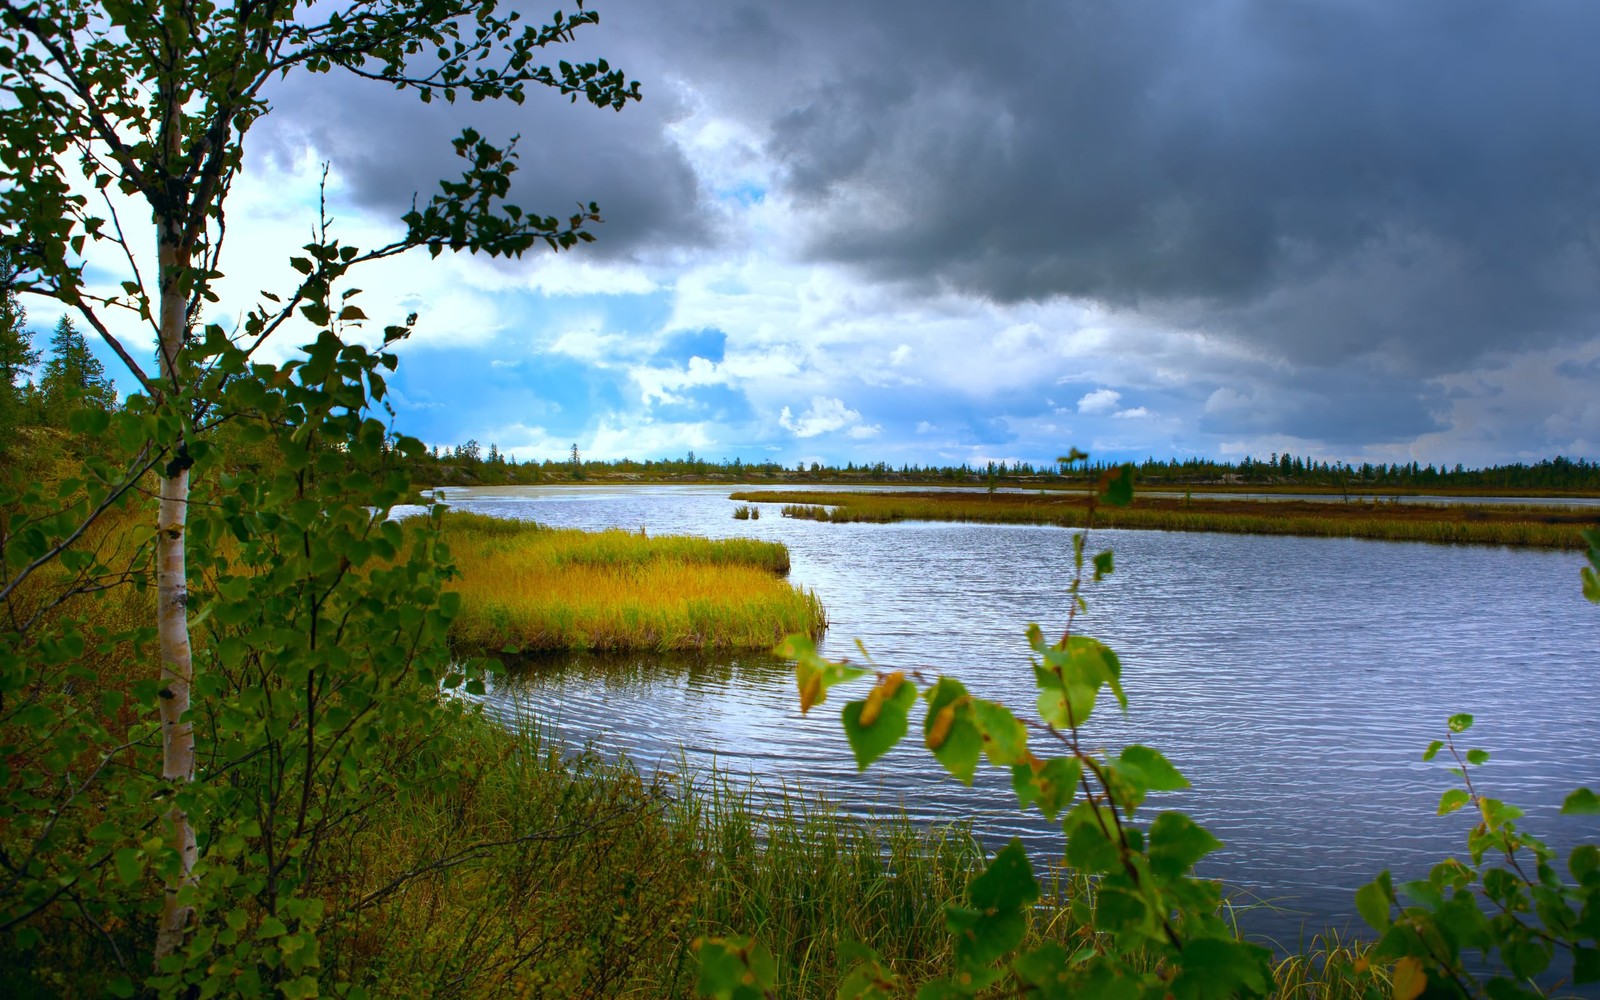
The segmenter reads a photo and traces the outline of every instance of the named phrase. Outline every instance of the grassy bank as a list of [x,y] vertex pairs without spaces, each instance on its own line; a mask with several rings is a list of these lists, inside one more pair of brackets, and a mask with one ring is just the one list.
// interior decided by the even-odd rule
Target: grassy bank
[[[480,718],[465,715],[437,748],[461,761],[470,779],[449,792],[419,795],[376,816],[370,835],[352,845],[350,869],[361,879],[348,889],[362,899],[377,894],[362,932],[329,944],[373,995],[693,997],[695,979],[694,938],[736,932],[759,937],[777,957],[783,998],[833,997],[843,972],[835,951],[842,940],[867,943],[889,959],[896,973],[912,984],[950,973],[951,951],[943,914],[946,903],[962,899],[984,864],[984,849],[965,828],[923,829],[895,817],[871,824],[846,817],[826,801],[793,790],[758,796],[719,779],[646,781],[625,762],[565,757],[533,735],[509,733]],[[1277,969],[1281,997],[1353,997],[1380,979],[1354,970],[1359,950],[1317,940],[1305,952],[1280,958]],[[1030,920],[1029,939],[1082,946],[1083,931],[1070,915],[1070,903],[1091,890],[1083,881],[1058,875]],[[384,892],[385,886],[433,863],[443,843],[462,855],[461,862],[410,877],[401,891]]]
[[[1566,548],[1581,548],[1578,529],[1600,523],[1600,513],[1592,509],[1283,500],[1195,499],[1141,495],[1133,507],[1098,506],[1094,523],[1103,527],[1183,531],[1197,531]],[[731,494],[732,500],[783,505],[784,516],[830,521],[883,523],[905,520],[961,521],[1082,526],[1091,507],[1083,495],[993,494],[930,491],[871,493],[804,491],[754,491]]]
[[462,596],[462,609],[451,636],[464,647],[497,651],[508,646],[527,652],[567,649],[767,649],[787,633],[819,634],[826,628],[826,616],[815,594],[792,587],[783,578],[789,567],[788,551],[781,544],[749,539],[712,540],[687,536],[651,537],[626,531],[587,532],[454,512],[445,516],[443,534],[460,572],[449,588]]

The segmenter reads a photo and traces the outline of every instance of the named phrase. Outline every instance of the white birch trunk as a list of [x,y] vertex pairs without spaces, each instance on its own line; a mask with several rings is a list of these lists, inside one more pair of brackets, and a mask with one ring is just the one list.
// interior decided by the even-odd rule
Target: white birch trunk
[[[194,828],[174,796],[195,777],[195,751],[192,724],[184,717],[189,711],[192,661],[187,612],[186,527],[190,459],[180,436],[161,478],[156,550],[158,582],[158,628],[161,663],[160,713],[162,740],[162,774],[175,798],[167,813],[169,843],[181,859],[178,875],[166,884],[154,955],[157,961],[179,949],[192,917],[193,907],[179,904],[179,890],[191,883],[197,850]],[[175,206],[169,205],[166,218],[158,217],[160,318],[159,369],[163,391],[176,394],[184,379],[178,364],[187,328],[186,272],[192,262]],[[183,132],[179,101],[170,98],[166,140],[170,167],[181,157]]]

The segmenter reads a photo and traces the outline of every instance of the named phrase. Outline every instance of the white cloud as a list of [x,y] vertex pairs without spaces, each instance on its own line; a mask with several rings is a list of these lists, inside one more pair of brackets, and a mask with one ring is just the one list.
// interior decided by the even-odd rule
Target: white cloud
[[1112,414],[1113,418],[1133,419],[1142,418],[1150,416],[1150,411],[1145,407],[1142,406],[1118,411]]
[[587,328],[569,330],[560,335],[550,346],[551,351],[593,364],[602,365],[608,360],[623,352],[628,346],[628,340],[619,334],[601,332],[601,321],[596,319],[583,325]]
[[630,370],[630,375],[641,388],[641,402],[649,404],[653,401],[665,404],[683,403],[685,399],[674,391],[688,388],[728,383],[729,379],[722,366],[700,357],[691,357],[684,369],[641,367]]
[[917,434],[927,434],[937,429],[937,426],[925,420],[918,422],[915,429]]
[[824,397],[819,395],[812,398],[810,407],[797,419],[787,405],[782,408],[779,418],[779,424],[803,439],[838,430],[859,423],[862,415],[857,411],[849,408],[838,398]]
[[860,440],[873,438],[879,435],[882,429],[880,425],[859,425],[852,427],[848,433],[851,438]]
[[612,460],[627,457],[636,458],[655,455],[682,454],[689,450],[704,452],[717,446],[716,426],[707,422],[657,422],[646,419],[613,416],[601,420],[595,430],[588,435],[589,445],[583,453],[598,460]]
[[1099,389],[1086,394],[1080,398],[1077,404],[1077,410],[1081,413],[1098,413],[1112,411],[1122,396],[1119,392],[1109,389]]

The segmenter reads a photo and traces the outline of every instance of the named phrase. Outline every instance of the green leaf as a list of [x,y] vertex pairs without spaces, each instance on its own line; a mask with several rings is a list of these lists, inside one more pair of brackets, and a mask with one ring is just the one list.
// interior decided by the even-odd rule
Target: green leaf
[[1019,799],[1019,808],[1027,809],[1030,804],[1037,803],[1041,812],[1047,819],[1054,820],[1061,810],[1071,804],[1079,785],[1082,769],[1082,763],[1074,756],[1039,762],[1036,758],[1012,767],[1013,787]]
[[950,773],[965,784],[971,784],[983,747],[981,735],[975,722],[972,700],[961,683],[949,677],[941,677],[925,694],[929,706],[924,721],[924,740],[935,758]]
[[724,1000],[760,1000],[776,986],[776,965],[770,952],[760,943],[747,938],[730,936],[725,938],[710,938],[697,941],[699,963],[698,992],[700,996]]
[[261,922],[256,932],[256,937],[263,940],[282,936],[288,933],[288,929],[282,921],[275,917],[267,916]]
[[1433,760],[1439,751],[1443,748],[1444,744],[1442,740],[1432,740],[1424,752],[1421,759],[1425,762]]
[[1039,889],[1021,841],[1015,838],[997,853],[984,872],[969,887],[970,908],[951,905],[946,911],[946,925],[954,936],[957,967],[972,979],[971,986],[981,987],[998,978],[998,972],[989,967],[995,960],[1018,946],[1026,934],[1026,908],[1039,899]]
[[1112,574],[1114,566],[1113,554],[1110,549],[1096,554],[1093,558],[1094,570],[1093,577],[1094,581],[1099,582],[1105,577]]
[[1370,927],[1381,933],[1390,927],[1391,893],[1386,890],[1388,871],[1384,871],[1379,880],[1364,885],[1355,893],[1355,901],[1358,912]]
[[999,909],[1020,909],[1038,900],[1040,892],[1024,847],[1019,838],[1014,838],[996,854],[984,872],[973,881],[969,889],[969,895],[973,906],[986,910]]
[[1441,816],[1458,810],[1470,801],[1469,793],[1465,790],[1460,788],[1452,788],[1447,790],[1442,794],[1439,806],[1436,814]]
[[1580,985],[1600,981],[1600,949],[1578,945],[1573,946],[1573,984]]
[[1569,870],[1577,881],[1581,884],[1592,873],[1600,869],[1600,846],[1593,844],[1583,844],[1573,849],[1570,855],[1568,864]]
[[144,856],[142,851],[131,847],[123,847],[114,852],[113,859],[118,878],[124,886],[133,886],[142,876],[144,868]]
[[1086,874],[1098,874],[1113,871],[1119,866],[1119,854],[1116,846],[1104,832],[1096,807],[1090,802],[1084,801],[1075,806],[1067,815],[1063,827],[1067,840],[1066,859],[1069,865]]
[[822,658],[816,651],[814,643],[808,636],[796,634],[788,636],[774,648],[774,655],[795,661],[797,686],[799,690],[802,714],[825,701],[827,690],[835,685],[865,676],[867,671]]
[[[908,730],[908,713],[917,696],[917,689],[898,675],[892,675],[893,684],[886,682],[875,685],[867,699],[847,703],[842,712],[844,729],[860,770],[866,770],[869,765],[898,743]],[[861,721],[870,707],[871,721]]]
[[317,978],[309,975],[305,975],[288,982],[281,983],[277,986],[286,1000],[308,1000],[320,996]]
[[990,701],[976,700],[972,703],[975,723],[980,734],[983,750],[991,763],[1000,766],[1010,766],[1028,758],[1027,735],[1024,725],[1004,706]]
[[1074,993],[1069,987],[1072,980],[1070,957],[1064,948],[1054,942],[1047,942],[1039,947],[1018,957],[1011,965],[1020,979],[1034,988],[1041,1000],[1068,1000]]
[[1470,749],[1466,755],[1467,764],[1475,766],[1479,766],[1487,762],[1490,758],[1489,752],[1481,749]]
[[1221,847],[1222,843],[1204,828],[1181,812],[1162,812],[1149,829],[1149,854],[1151,870],[1157,875],[1173,878],[1186,874],[1204,856]]
[[1136,774],[1143,788],[1149,791],[1172,791],[1190,788],[1189,783],[1174,766],[1158,751],[1142,745],[1134,744],[1125,747],[1112,766],[1123,775]]
[[1472,714],[1460,713],[1451,716],[1446,722],[1451,733],[1459,734],[1468,730],[1473,724],[1474,720]]
[[1196,998],[1223,1000],[1237,996],[1266,995],[1273,982],[1270,951],[1260,946],[1241,941],[1221,938],[1200,938],[1186,943],[1176,977],[1170,985],[1171,994],[1181,1000]]
[[1125,463],[1114,470],[1110,470],[1103,475],[1100,482],[1100,500],[1112,506],[1123,507],[1131,504],[1134,492],[1133,477],[1133,465]]
[[1568,794],[1563,802],[1560,813],[1570,815],[1587,815],[1600,814],[1600,796],[1587,787],[1581,787]]

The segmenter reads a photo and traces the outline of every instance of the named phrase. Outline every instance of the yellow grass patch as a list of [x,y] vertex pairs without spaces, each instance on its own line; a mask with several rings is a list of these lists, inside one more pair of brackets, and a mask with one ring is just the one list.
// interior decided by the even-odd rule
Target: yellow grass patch
[[789,633],[821,634],[827,617],[814,593],[791,586],[783,577],[790,563],[782,544],[745,539],[715,540],[685,536],[651,537],[621,530],[587,532],[452,512],[444,519],[444,536],[460,574],[449,586],[464,601],[452,635],[462,645],[487,650],[642,649],[768,648]]

